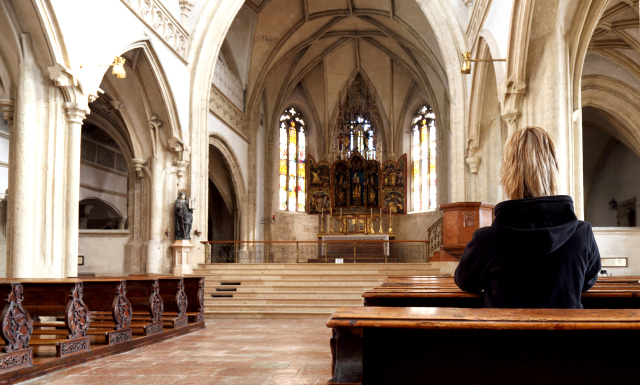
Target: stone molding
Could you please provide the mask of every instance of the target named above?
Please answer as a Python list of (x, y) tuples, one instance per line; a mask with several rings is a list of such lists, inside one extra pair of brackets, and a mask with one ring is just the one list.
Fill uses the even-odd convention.
[(211, 112), (245, 140), (245, 141), (250, 142), (249, 137), (249, 118), (232, 102), (226, 97), (222, 91), (212, 84), (211, 87), (211, 98), (209, 102), (209, 108)]
[[(189, 34), (162, 3), (160, 0), (120, 0), (128, 8), (172, 51), (186, 64), (187, 50)], [(180, 3), (182, 9), (182, 0)]]
[(179, 4), (181, 11), (181, 20), (182, 24), (186, 24), (188, 20), (191, 10), (194, 5), (194, 1), (192, 0), (179, 0)]
[(79, 229), (79, 236), (82, 237), (127, 237), (133, 234), (128, 230), (113, 229), (109, 230), (89, 229)]
[(213, 83), (218, 89), (222, 91), (225, 96), (240, 109), (244, 111), (244, 90), (242, 84), (228, 67), (226, 67), (219, 59), (215, 66), (213, 79)]
[[(466, 35), (470, 42), (474, 42), (485, 21), (489, 11), (491, 8), (492, 0), (477, 0), (472, 3), (471, 13), (468, 26), (466, 31)], [(468, 7), (471, 5), (470, 2), (465, 1), (465, 5)]]

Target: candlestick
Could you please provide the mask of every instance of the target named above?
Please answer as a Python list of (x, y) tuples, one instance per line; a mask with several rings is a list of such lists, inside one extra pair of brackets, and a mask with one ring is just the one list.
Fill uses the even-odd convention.
[(332, 214), (332, 208), (330, 211), (330, 224), (329, 222), (330, 229), (330, 233), (333, 233), (333, 229)]
[(324, 233), (323, 218), (323, 210), (324, 206), (321, 206), (321, 227), (320, 232), (321, 234)]
[(380, 216), (379, 233), (381, 234), (383, 233), (382, 226), (382, 220), (383, 216), (382, 215), (382, 207), (380, 210)]

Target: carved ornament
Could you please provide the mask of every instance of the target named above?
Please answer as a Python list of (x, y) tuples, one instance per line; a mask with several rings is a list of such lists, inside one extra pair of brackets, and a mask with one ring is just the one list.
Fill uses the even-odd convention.
[(116, 289), (116, 296), (113, 303), (113, 318), (116, 323), (115, 330), (121, 330), (129, 328), (130, 323), (132, 318), (132, 309), (131, 305), (129, 301), (126, 297), (126, 280), (121, 280)]
[(149, 299), (151, 318), (151, 323), (161, 322), (162, 315), (164, 310), (164, 306), (163, 301), (159, 293), (159, 281), (155, 280), (152, 286), (152, 291), (151, 295)]
[(29, 342), (33, 329), (33, 322), (27, 311), (23, 308), (21, 304), (23, 300), (23, 287), (20, 283), (12, 282), (11, 284), (12, 290), (5, 300), (7, 302), (1, 315), (2, 321), (2, 337), (6, 344), (2, 349), (4, 353), (9, 353), (29, 348)]
[(233, 103), (213, 84), (211, 86), (211, 98), (209, 102), (209, 108), (211, 112), (246, 141), (249, 142), (249, 118)]
[(184, 290), (184, 280), (180, 279), (177, 292), (175, 298), (178, 310), (178, 317), (182, 317), (186, 316), (187, 307), (188, 303), (187, 297)]
[(199, 306), (198, 311), (197, 317), (196, 318), (196, 322), (204, 322), (204, 278), (200, 278), (199, 283), (199, 285), (197, 297)]
[(90, 324), (90, 311), (84, 303), (83, 300), (83, 282), (77, 282), (69, 295), (69, 300), (66, 307), (65, 316), (65, 323), (70, 333), (68, 336), (69, 339), (74, 339), (88, 336), (86, 335)]
[(171, 50), (186, 64), (187, 50), (189, 35), (180, 23), (175, 18), (172, 14), (164, 5), (161, 0), (120, 0), (128, 8)]

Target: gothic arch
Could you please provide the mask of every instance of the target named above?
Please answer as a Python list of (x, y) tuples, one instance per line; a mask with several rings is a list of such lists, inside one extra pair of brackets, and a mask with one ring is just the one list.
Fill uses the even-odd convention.
[(230, 174), (233, 187), (235, 191), (236, 220), (237, 222), (235, 226), (236, 230), (233, 234), (236, 234), (237, 240), (247, 240), (249, 223), (248, 216), (248, 209), (244, 203), (246, 198), (247, 193), (241, 168), (237, 157), (234, 150), (225, 137), (215, 132), (208, 133), (209, 138), (208, 145), (212, 145), (220, 152), (227, 164)]
[(640, 157), (640, 134), (637, 128), (637, 124), (640, 120), (640, 93), (630, 86), (615, 79), (600, 75), (589, 75), (582, 78), (582, 107), (590, 106), (596, 108), (604, 113), (609, 121), (619, 130), (626, 140), (631, 149)]

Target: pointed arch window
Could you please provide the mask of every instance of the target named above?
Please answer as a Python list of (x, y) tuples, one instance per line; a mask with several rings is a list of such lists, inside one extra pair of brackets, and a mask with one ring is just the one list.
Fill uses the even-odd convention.
[(306, 144), (306, 127), (305, 122), (300, 112), (296, 109), (291, 107), (285, 110), (281, 116), (280, 120), (279, 137), (279, 209), (285, 211), (297, 211), (304, 212), (306, 199), (305, 182)]
[(427, 106), (422, 106), (412, 120), (412, 166), (413, 170), (412, 179), (412, 191), (413, 211), (419, 211), (437, 208), (436, 195), (436, 138), (435, 115), (431, 108)]

